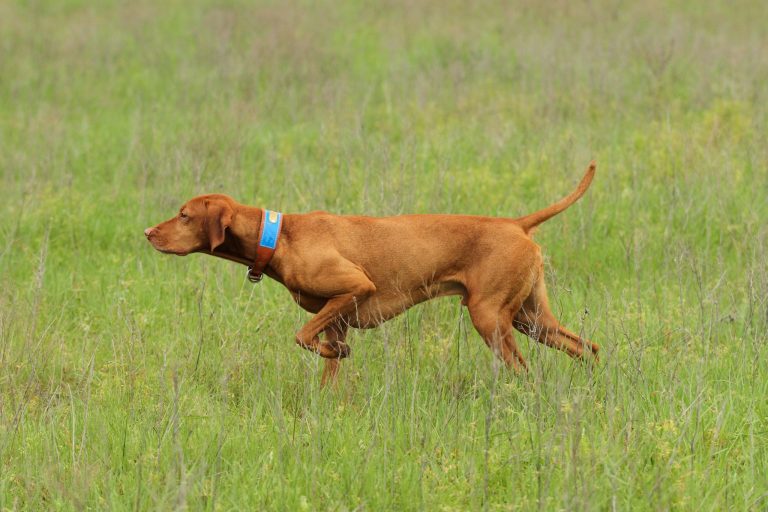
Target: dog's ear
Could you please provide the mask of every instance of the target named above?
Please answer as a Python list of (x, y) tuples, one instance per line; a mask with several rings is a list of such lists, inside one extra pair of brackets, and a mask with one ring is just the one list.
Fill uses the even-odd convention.
[(206, 200), (205, 204), (207, 212), (206, 217), (206, 229), (210, 245), (210, 251), (212, 252), (225, 241), (225, 230), (230, 226), (234, 213), (231, 206), (225, 202), (220, 200)]

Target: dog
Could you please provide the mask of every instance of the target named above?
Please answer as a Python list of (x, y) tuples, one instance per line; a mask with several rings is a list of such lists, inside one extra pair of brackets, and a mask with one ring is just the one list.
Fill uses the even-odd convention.
[(219, 194), (201, 195), (186, 202), (175, 217), (145, 230), (146, 239), (160, 252), (178, 255), (205, 253), (249, 266), (249, 279), (257, 282), (264, 274), (285, 286), (299, 306), (315, 315), (296, 333), (296, 343), (326, 359), (321, 385), (335, 380), (341, 360), (351, 353), (345, 339), (349, 328), (373, 328), (426, 300), (457, 294), (468, 309), (472, 323), (487, 345), (505, 364), (517, 372), (529, 368), (514, 339), (513, 328), (538, 341), (580, 360), (587, 351), (596, 361), (599, 346), (562, 327), (551, 311), (546, 291), (541, 250), (531, 237), (537, 226), (568, 208), (586, 192), (594, 177), (596, 165), (592, 161), (577, 188), (565, 198), (535, 213), (514, 219), (463, 215), (433, 214), (404, 215), (388, 217), (341, 216), (319, 211), (302, 214), (283, 214), (238, 203), (230, 197)]

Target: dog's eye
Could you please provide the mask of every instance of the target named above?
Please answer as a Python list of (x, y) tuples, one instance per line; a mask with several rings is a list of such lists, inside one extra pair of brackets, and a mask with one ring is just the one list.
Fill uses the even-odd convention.
[(181, 212), (180, 211), (179, 216), (182, 219), (187, 219), (188, 217), (187, 213)]

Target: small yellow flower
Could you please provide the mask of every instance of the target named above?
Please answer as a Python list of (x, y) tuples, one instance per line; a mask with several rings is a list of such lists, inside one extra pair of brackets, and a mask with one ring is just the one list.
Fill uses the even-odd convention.
[(677, 428), (675, 423), (673, 419), (669, 419), (664, 421), (661, 425), (661, 430), (674, 434), (677, 434)]

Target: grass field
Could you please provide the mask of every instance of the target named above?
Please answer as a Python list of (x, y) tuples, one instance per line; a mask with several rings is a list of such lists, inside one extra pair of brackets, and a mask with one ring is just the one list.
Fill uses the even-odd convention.
[[(767, 510), (768, 504), (768, 17), (766, 2), (448, 1), (389, 2), (9, 1), (0, 4), (0, 508), (83, 510)], [(241, 266), (204, 256), (170, 257), (153, 251), (141, 231), (173, 215), (185, 199), (202, 192), (226, 192), (242, 202), (290, 212), (315, 210), (376, 215), (447, 212), (515, 217), (542, 208), (571, 191), (591, 158), (598, 160), (598, 176), (582, 201), (538, 230), (554, 309), (564, 324), (602, 344), (602, 362), (593, 368), (518, 335), (531, 371), (519, 377), (498, 366), (455, 297), (426, 303), (375, 330), (351, 332), (352, 357), (344, 362), (337, 390), (319, 390), (320, 360), (294, 344), (293, 335), (307, 317), (275, 281), (250, 285)]]

